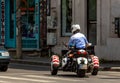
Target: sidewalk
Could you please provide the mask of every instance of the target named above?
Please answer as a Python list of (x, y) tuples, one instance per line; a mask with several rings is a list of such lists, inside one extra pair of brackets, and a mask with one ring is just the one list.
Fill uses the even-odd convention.
[(24, 56), (23, 59), (13, 59), (12, 57), (11, 62), (12, 63), (17, 63), (24, 64), (37, 65), (50, 66), (50, 57), (41, 57), (37, 56), (37, 57), (32, 56), (34, 57), (30, 56)]
[[(50, 57), (43, 57), (35, 56), (37, 57), (31, 56), (24, 56), (23, 59), (13, 59), (12, 57), (11, 62), (12, 63), (17, 63), (24, 64), (37, 65), (50, 66)], [(104, 63), (100, 63), (100, 69), (98, 70), (103, 71), (120, 71), (120, 62), (106, 62)]]

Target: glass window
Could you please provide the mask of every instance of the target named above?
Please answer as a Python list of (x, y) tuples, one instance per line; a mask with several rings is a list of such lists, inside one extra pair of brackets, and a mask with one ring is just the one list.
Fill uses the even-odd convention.
[(88, 19), (91, 20), (96, 20), (96, 0), (88, 0)]
[(35, 33), (34, 35), (35, 26), (34, 28), (35, 22), (35, 14), (34, 16), (35, 12), (35, 0), (21, 0), (21, 16), (22, 14), (21, 19), (22, 27), (21, 25), (22, 29), (22, 37), (25, 38), (23, 37), (31, 38), (35, 38)]
[(96, 25), (96, 1), (98, 0), (88, 0), (87, 5), (88, 3), (88, 8), (87, 6), (88, 10), (86, 11), (88, 11), (87, 15), (88, 13), (87, 21), (88, 19), (88, 25), (87, 23), (88, 27), (87, 28), (88, 32), (87, 30), (88, 34), (87, 33), (88, 37), (89, 42), (90, 42), (94, 45), (96, 45), (96, 39), (97, 41), (96, 36), (97, 38), (96, 33), (97, 35), (96, 30), (97, 30)]
[(61, 24), (62, 32), (61, 30), (62, 36), (70, 36), (71, 35), (71, 31), (70, 27), (71, 29), (72, 17), (72, 0), (61, 0)]
[(10, 0), (10, 35), (9, 35), (12, 40), (14, 37), (14, 0)]

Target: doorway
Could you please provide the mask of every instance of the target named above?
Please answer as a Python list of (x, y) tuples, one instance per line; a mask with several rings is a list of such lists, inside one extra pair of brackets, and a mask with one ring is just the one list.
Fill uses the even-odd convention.
[(97, 32), (96, 34), (97, 30), (97, 13), (96, 15), (97, 11), (97, 0), (87, 0), (87, 33), (88, 37), (87, 35), (89, 42), (90, 42), (94, 45), (96, 45), (97, 37)]
[[(40, 13), (39, 8), (40, 8), (39, 5), (39, 0), (20, 0), (21, 2), (19, 3), (21, 3), (20, 7), (21, 13), (21, 24), (22, 32), (21, 30), (22, 34), (21, 32), (22, 36), (22, 48), (25, 49), (39, 49), (40, 46), (39, 41), (40, 40), (39, 33), (40, 28), (39, 26), (40, 22), (39, 19), (40, 19), (39, 15), (40, 17), (39, 13), (40, 15), (39, 11)], [(6, 16), (5, 23), (5, 46), (9, 48), (16, 48), (16, 33), (17, 35), (16, 31), (17, 33), (16, 24), (16, 0), (4, 0), (5, 1), (5, 18)], [(2, 1), (4, 1), (2, 0), (0, 0)]]

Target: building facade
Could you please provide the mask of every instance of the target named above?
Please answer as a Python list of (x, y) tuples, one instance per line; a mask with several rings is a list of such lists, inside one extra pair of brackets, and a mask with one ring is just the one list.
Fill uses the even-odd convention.
[[(57, 24), (58, 22), (57, 29), (57, 44), (52, 48), (53, 52), (60, 54), (61, 52), (61, 50), (66, 49), (62, 44), (61, 42), (68, 42), (69, 38), (69, 37), (71, 34), (68, 29), (69, 27), (70, 29), (70, 23), (73, 24), (75, 23), (80, 24), (82, 32), (87, 36), (89, 42), (91, 42), (94, 46), (95, 44), (95, 54), (100, 57), (98, 58), (109, 60), (120, 60), (120, 55), (119, 57), (120, 51), (120, 46), (119, 48), (120, 38), (120, 24), (119, 26), (120, 20), (120, 11), (119, 13), (120, 5), (120, 1), (118, 0), (51, 0), (55, 2), (51, 2), (52, 6), (56, 8), (57, 16)], [(69, 9), (69, 12), (73, 12), (71, 16), (68, 12)], [(70, 2), (71, 2), (69, 5), (67, 4)], [(71, 19), (72, 17), (72, 21)], [(68, 6), (70, 7), (67, 7)]]
[(94, 45), (98, 44), (97, 43), (97, 10), (96, 12), (97, 4), (97, 0), (50, 0), (54, 2), (51, 3), (51, 9), (55, 8), (54, 9), (56, 10), (57, 16), (56, 15), (57, 19), (57, 25), (56, 29), (57, 28), (56, 32), (57, 32), (56, 42), (57, 42), (55, 46), (53, 46), (52, 51), (57, 54), (61, 54), (62, 52), (62, 50), (67, 50), (67, 49), (62, 43), (62, 42), (66, 42), (66, 43), (68, 42), (71, 35), (72, 35), (71, 30), (71, 25), (74, 24), (80, 24), (81, 29), (82, 33), (84, 33), (88, 39), (90, 43), (91, 42)]
[[(41, 49), (45, 47), (50, 47), (52, 52), (60, 55), (62, 54), (62, 50), (66, 50), (67, 48), (61, 43), (66, 42), (68, 42), (69, 38), (72, 34), (70, 30), (72, 24), (80, 24), (81, 29), (88, 39), (88, 41), (95, 45), (95, 54), (100, 58), (110, 60), (120, 60), (120, 55), (119, 57), (120, 51), (120, 46), (119, 48), (120, 38), (120, 11), (119, 13), (120, 5), (120, 1), (118, 0), (20, 0), (21, 2), (20, 11), (21, 9), (22, 39), (22, 48), (27, 50), (34, 49)], [(16, 5), (16, 1), (18, 0), (0, 0), (1, 4), (0, 5), (0, 17), (1, 21), (0, 28), (1, 29), (0, 36), (1, 36), (0, 43), (2, 45), (9, 48), (16, 48), (16, 37), (17, 33), (16, 18), (17, 17), (16, 10), (17, 12)]]

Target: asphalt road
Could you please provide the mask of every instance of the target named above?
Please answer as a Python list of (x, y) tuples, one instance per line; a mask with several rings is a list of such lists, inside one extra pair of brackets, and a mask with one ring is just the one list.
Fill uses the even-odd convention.
[(120, 72), (104, 71), (99, 71), (98, 75), (96, 76), (92, 76), (91, 74), (87, 74), (86, 77), (82, 78), (77, 77), (75, 73), (71, 72), (67, 72), (59, 71), (57, 76), (51, 76), (50, 73), (50, 67), (48, 66), (44, 66), (32, 65), (16, 64), (11, 64), (10, 63), (9, 68), (7, 72), (0, 72), (0, 83), (119, 83), (120, 81)]

